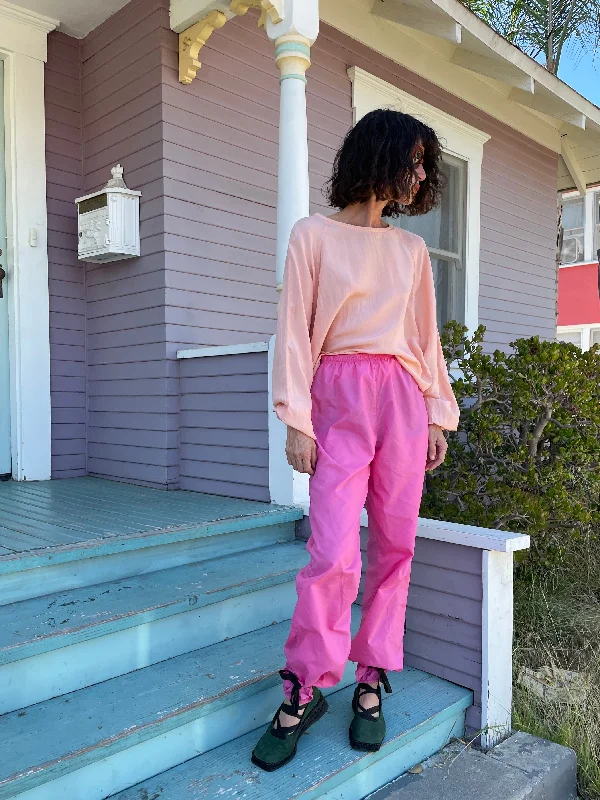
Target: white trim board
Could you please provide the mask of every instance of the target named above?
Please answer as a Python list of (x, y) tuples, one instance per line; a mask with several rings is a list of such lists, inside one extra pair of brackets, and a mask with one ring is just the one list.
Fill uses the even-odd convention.
[[(0, 0), (0, 54), (5, 66), (6, 172), (7, 213), (7, 288), (9, 299), (9, 344), (11, 399), (11, 444), (14, 478), (18, 480), (47, 480), (51, 474), (51, 425), (49, 315), (45, 146), (44, 68), (47, 35), (58, 23), (31, 12), (26, 12)], [(32, 231), (37, 231), (37, 246), (30, 245)]]
[(309, 474), (296, 472), (287, 461), (286, 451), (287, 427), (277, 416), (273, 406), (272, 383), (272, 376), (275, 341), (275, 334), (269, 340), (268, 361), (268, 430), (269, 452), (269, 490), (272, 503), (283, 505), (296, 505), (304, 508), (306, 514), (309, 501)]
[(248, 353), (257, 352), (267, 352), (269, 348), (269, 342), (255, 342), (253, 343), (239, 344), (235, 345), (215, 346), (177, 351), (177, 359), (185, 359), (205, 357)]
[(4, 54), (11, 53), (19, 53), (43, 61), (47, 59), (47, 34), (59, 26), (59, 21), (5, 1), (0, 0), (0, 49)]
[[(434, 520), (419, 517), (418, 523), (417, 536), (424, 538), (496, 552), (510, 553), (530, 548), (530, 539), (528, 535), (456, 523)], [(368, 515), (364, 508), (360, 518), (360, 527), (368, 528)], [(305, 516), (309, 514), (310, 502), (306, 501), (295, 504), (303, 509)]]
[(491, 551), (482, 551), (482, 586), (483, 590), (482, 609), (482, 711), (481, 728), (485, 730), (481, 737), (481, 745), (484, 750), (493, 747), (511, 733), (512, 685), (513, 605), (513, 560), (512, 553), (502, 553)]
[(577, 325), (557, 326), (557, 340), (560, 333), (579, 333), (581, 337), (580, 343), (582, 352), (585, 352), (589, 350), (591, 346), (592, 331), (600, 330), (600, 321), (593, 323), (584, 323)]
[(471, 336), (479, 324), (479, 278), (481, 174), (484, 144), (490, 139), (489, 135), (357, 67), (352, 67), (347, 70), (352, 83), (352, 98), (355, 123), (371, 110), (384, 107), (391, 108), (413, 115), (434, 128), (441, 140), (445, 152), (467, 162), (467, 180), (465, 258), (465, 323)]

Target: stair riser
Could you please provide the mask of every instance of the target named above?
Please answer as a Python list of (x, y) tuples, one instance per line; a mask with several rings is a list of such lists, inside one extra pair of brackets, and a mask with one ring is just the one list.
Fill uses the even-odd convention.
[[(246, 696), (205, 716), (161, 734), (158, 729), (155, 737), (107, 757), (97, 756), (98, 760), (86, 766), (16, 795), (0, 791), (0, 800), (72, 800), (76, 799), (100, 800), (222, 744), (268, 723), (281, 700), (281, 682), (278, 676), (263, 682), (264, 686), (271, 682), (270, 687)], [(349, 663), (339, 685), (323, 693), (328, 694), (351, 684), (354, 679), (354, 665)], [(249, 753), (239, 753), (239, 769), (254, 770)], [(257, 730), (257, 741), (260, 734)]]
[(398, 749), (393, 749), (384, 747), (377, 753), (370, 754), (367, 758), (360, 761), (360, 768), (354, 775), (341, 783), (337, 783), (351, 770), (346, 770), (326, 781), (315, 790), (303, 794), (302, 800), (312, 800), (316, 798), (323, 800), (363, 800), (367, 794), (375, 791), (401, 775), (413, 766), (424, 760), (445, 746), (452, 738), (464, 736), (464, 711), (460, 711), (443, 721), (423, 735), (419, 736)]
[[(291, 618), (296, 601), (295, 582), (288, 582), (226, 599), (204, 607), (142, 624), (0, 666), (0, 714), (28, 706), (182, 654)], [(131, 620), (123, 619), (122, 624), (131, 624)]]
[[(210, 536), (205, 536), (169, 543), (167, 534), (161, 537), (165, 544), (89, 557), (89, 550), (82, 548), (56, 555), (56, 559), (65, 558), (62, 562), (20, 571), (9, 572), (0, 576), (2, 591), (0, 595), (0, 606), (56, 592), (93, 585), (179, 566), (293, 540), (295, 536), (295, 522), (288, 522)], [(15, 561), (14, 569), (19, 570), (19, 561)]]

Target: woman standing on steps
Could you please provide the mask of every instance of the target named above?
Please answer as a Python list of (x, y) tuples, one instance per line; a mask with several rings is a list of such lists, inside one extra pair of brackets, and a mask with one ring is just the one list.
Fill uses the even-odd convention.
[[(267, 771), (278, 769), (294, 757), (299, 736), (326, 712), (328, 706), (320, 690), (339, 683), (348, 659), (357, 663), (350, 742), (357, 750), (379, 750), (385, 735), (380, 683), (390, 692), (386, 671), (403, 669), (403, 637), (408, 588), (425, 470), (431, 470), (443, 462), (447, 446), (442, 429), (457, 430), (459, 410), (451, 388), (437, 330), (433, 272), (424, 240), (387, 223), (381, 218), (423, 214), (438, 204), (443, 186), (440, 170), (441, 146), (434, 131), (413, 117), (387, 109), (368, 113), (347, 135), (335, 159), (328, 200), (341, 211), (329, 217), (317, 214), (298, 221), (291, 232), (278, 317), (273, 372), (273, 397), (276, 414), (287, 426), (287, 461), (298, 471), (310, 474), (310, 563), (299, 572), (296, 583), (298, 598), (285, 648), (286, 668), (280, 671), (286, 697), (252, 753), (252, 761)], [(360, 629), (351, 640), (351, 607), (357, 596), (361, 574), (360, 515), (366, 500), (369, 523), (368, 560)]]

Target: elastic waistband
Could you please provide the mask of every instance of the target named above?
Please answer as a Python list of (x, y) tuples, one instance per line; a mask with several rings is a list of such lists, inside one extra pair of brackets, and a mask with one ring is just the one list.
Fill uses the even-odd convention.
[(324, 353), (321, 356), (321, 364), (323, 360), (332, 361), (346, 361), (369, 360), (397, 360), (395, 355), (383, 353), (336, 353), (332, 354)]

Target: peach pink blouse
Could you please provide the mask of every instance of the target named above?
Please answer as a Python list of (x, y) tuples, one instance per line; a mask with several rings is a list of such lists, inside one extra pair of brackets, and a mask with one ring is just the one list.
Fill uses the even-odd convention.
[(278, 314), (272, 378), (273, 403), (276, 414), (284, 423), (315, 438), (311, 418), (311, 384), (322, 354), (341, 353), (392, 353), (413, 377), (424, 395), (429, 421), (449, 430), (456, 430), (460, 412), (452, 391), (437, 329), (433, 271), (424, 241), (418, 236), (395, 227), (371, 228), (355, 226), (316, 214), (296, 222), (290, 237)]

